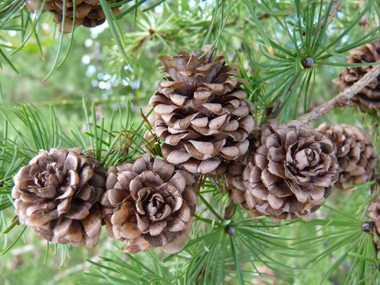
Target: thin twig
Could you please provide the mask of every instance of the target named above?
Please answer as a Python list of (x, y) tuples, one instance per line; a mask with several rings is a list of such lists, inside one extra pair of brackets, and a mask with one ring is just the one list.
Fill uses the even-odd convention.
[(299, 120), (305, 123), (309, 122), (316, 119), (332, 110), (337, 107), (344, 107), (348, 105), (351, 98), (362, 90), (366, 86), (372, 82), (377, 78), (380, 73), (380, 65), (372, 66), (372, 69), (359, 80), (355, 84), (341, 92), (335, 97), (329, 101), (322, 104), (314, 109), (308, 113), (302, 116), (297, 120)]
[(299, 72), (289, 87), (289, 88), (286, 93), (283, 102), (280, 97), (272, 106), (271, 111), (270, 109), (269, 119), (273, 119), (277, 112), (281, 107), (281, 103), (284, 102), (294, 87), (297, 80), (300, 74)]
[[(374, 176), (375, 183), (371, 185), (371, 197), (376, 191), (377, 193), (377, 188), (379, 187), (378, 183), (378, 179), (375, 177)], [(379, 201), (379, 196), (380, 195), (376, 194), (369, 204), (374, 203), (378, 203)]]
[(367, 211), (369, 207), (372, 202), (373, 201), (370, 202), (366, 205), (365, 210), (364, 210), (360, 220), (361, 224), (363, 220), (366, 215)]
[[(376, 13), (374, 13), (374, 25), (371, 26), (369, 20), (369, 13), (371, 12), (367, 11), (369, 12), (365, 13), (358, 23), (359, 25), (363, 25), (366, 32), (368, 32), (368, 30), (373, 29), (379, 26), (379, 18), (378, 18)], [(362, 12), (365, 8), (368, 1), (364, 0), (360, 0), (359, 3), (360, 8), (360, 12)]]
[[(333, 4), (329, 13), (327, 22), (326, 29), (328, 28), (337, 14), (341, 6), (341, 1), (339, 0), (335, 0)], [(323, 26), (325, 17), (327, 15), (323, 15), (320, 20), (320, 22), (316, 38), (318, 38)]]

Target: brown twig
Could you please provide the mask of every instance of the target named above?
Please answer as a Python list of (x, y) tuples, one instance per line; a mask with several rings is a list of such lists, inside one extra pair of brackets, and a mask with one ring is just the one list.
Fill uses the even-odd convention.
[[(368, 30), (373, 29), (379, 26), (379, 18), (378, 18), (376, 13), (374, 13), (374, 25), (371, 26), (369, 20), (369, 13), (371, 12), (367, 11), (369, 12), (365, 13), (358, 23), (359, 25), (363, 25), (364, 27), (365, 32), (368, 32)], [(359, 3), (360, 8), (360, 12), (361, 12), (365, 9), (366, 5), (366, 2), (369, 2), (365, 0), (360, 0)]]
[(299, 72), (296, 77), (294, 79), (286, 93), (283, 101), (282, 102), (280, 97), (273, 105), (272, 105), (269, 116), (269, 119), (273, 119), (277, 112), (280, 108), (281, 107), (281, 103), (284, 102), (294, 87), (297, 80), (300, 74)]
[[(339, 0), (335, 0), (328, 15), (328, 18), (326, 27), (327, 29), (337, 14), (341, 6), (341, 1)], [(315, 38), (318, 38), (323, 26), (324, 20), (326, 16), (327, 15), (323, 15), (320, 20), (320, 23), (318, 28), (317, 37)]]
[(343, 107), (347, 106), (351, 98), (358, 93), (367, 85), (374, 81), (380, 73), (380, 65), (372, 66), (372, 69), (359, 80), (355, 84), (341, 92), (335, 97), (329, 101), (322, 104), (314, 109), (308, 113), (302, 116), (297, 120), (299, 120), (305, 123), (309, 122), (316, 119), (332, 110), (337, 107)]
[(373, 201), (370, 202), (367, 204), (365, 209), (362, 214), (360, 221), (362, 223), (363, 220), (366, 215), (367, 211), (369, 207), (372, 202)]

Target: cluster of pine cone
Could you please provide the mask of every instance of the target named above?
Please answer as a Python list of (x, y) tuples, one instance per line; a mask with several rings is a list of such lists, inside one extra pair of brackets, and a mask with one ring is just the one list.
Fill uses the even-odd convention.
[(49, 242), (65, 244), (70, 243), (74, 246), (87, 246), (91, 249), (98, 244), (102, 225), (106, 225), (107, 229), (106, 236), (124, 241), (127, 245), (124, 251), (130, 253), (143, 252), (157, 246), (168, 252), (177, 252), (182, 249), (188, 240), (192, 224), (194, 220), (193, 216), (198, 199), (195, 190), (196, 179), (186, 171), (180, 170), (173, 165), (157, 158), (152, 158), (150, 154), (146, 154), (131, 163), (126, 163), (116, 167), (112, 167), (106, 171), (99, 162), (85, 154), (81, 153), (82, 149), (62, 149), (54, 148), (49, 151), (42, 151), (17, 173), (14, 178), (15, 185), (12, 191), (12, 196), (15, 200), (15, 212), (19, 219), (19, 224), (29, 226)]
[(296, 120), (283, 125), (272, 121), (256, 127), (252, 114), (254, 106), (247, 98), (243, 88), (246, 84), (245, 80), (237, 78), (239, 66), (224, 64), (224, 52), (214, 57), (215, 48), (207, 44), (202, 50), (189, 53), (182, 49), (176, 57), (162, 56), (158, 58), (164, 65), (162, 70), (170, 75), (158, 84), (158, 90), (149, 102), (156, 114), (153, 131), (157, 137), (163, 141), (161, 148), (165, 160), (154, 158), (149, 152), (132, 162), (105, 169), (93, 158), (77, 149), (54, 149), (43, 151), (17, 173), (12, 194), (20, 224), (32, 228), (46, 239), (55, 243), (70, 243), (75, 246), (86, 245), (91, 248), (98, 244), (102, 225), (106, 225), (106, 236), (124, 241), (127, 245), (124, 251), (130, 253), (142, 252), (158, 247), (170, 253), (179, 252), (188, 241), (198, 200), (197, 193), (197, 184), (202, 176), (223, 178), (223, 185), (230, 195), (233, 202), (249, 212), (251, 217), (268, 216), (274, 221), (299, 218), (310, 220), (331, 193), (333, 187), (344, 189), (350, 185), (359, 185), (375, 178), (377, 166), (377, 155), (369, 133), (357, 127), (343, 124), (329, 127), (323, 124), (315, 130)]
[[(374, 153), (369, 161), (367, 154), (363, 159), (360, 155), (359, 160), (351, 162), (343, 150), (336, 156), (342, 160), (340, 166), (342, 178), (339, 184), (335, 184), (336, 187), (355, 184), (361, 184), (376, 178), (376, 154)], [(364, 113), (380, 114), (380, 75), (375, 80), (366, 86), (357, 94), (353, 97), (349, 103), (350, 106), (359, 108)], [(351, 51), (348, 57), (348, 63), (359, 63), (380, 62), (380, 39), (378, 39)], [(370, 221), (363, 224), (363, 231), (372, 233), (376, 251), (380, 253), (380, 201), (377, 194), (374, 200), (370, 203), (369, 210), (369, 215)], [(363, 66), (359, 67), (349, 67), (344, 69), (338, 78), (332, 81), (336, 84), (343, 90), (350, 87), (362, 78), (368, 72), (372, 69), (372, 66)], [(338, 133), (349, 132), (358, 134), (358, 127), (349, 126), (349, 128), (337, 130)], [(368, 141), (368, 152), (371, 137), (366, 132), (362, 132), (359, 136), (365, 136), (362, 141)], [(379, 124), (377, 120), (372, 120), (376, 129)], [(359, 147), (354, 152), (359, 153)], [(363, 149), (363, 145), (361, 144), (360, 149)], [(321, 130), (325, 130), (324, 125)], [(359, 170), (359, 166), (364, 168)], [(351, 146), (353, 142), (349, 142)], [(373, 152), (372, 147), (370, 151)]]

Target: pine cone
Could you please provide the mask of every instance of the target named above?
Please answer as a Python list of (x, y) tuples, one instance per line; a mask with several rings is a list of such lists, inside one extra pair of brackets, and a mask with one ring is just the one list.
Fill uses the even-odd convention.
[[(380, 110), (380, 75), (376, 80), (363, 88), (360, 92), (353, 97), (350, 102), (350, 105), (356, 107), (356, 106), (363, 107), (370, 109), (375, 109)], [(351, 51), (348, 57), (348, 63), (361, 63), (378, 62), (380, 59), (380, 39), (378, 39), (370, 43), (365, 46), (360, 47)], [(349, 67), (344, 69), (338, 78), (333, 80), (335, 84), (339, 85), (342, 90), (351, 87), (355, 83), (361, 79), (364, 75), (372, 69), (372, 66), (363, 66), (359, 67)]]
[(277, 222), (282, 219), (293, 219), (301, 217), (307, 220), (314, 217), (310, 214), (316, 211), (330, 194), (333, 183), (337, 180), (337, 160), (334, 154), (332, 142), (321, 133), (312, 129), (298, 121), (292, 121), (285, 125), (279, 125), (274, 122), (269, 125), (263, 125), (261, 144), (255, 152), (250, 153), (247, 159), (247, 164), (244, 168), (240, 165), (236, 165), (229, 169), (233, 177), (229, 182), (236, 188), (231, 197), (236, 204), (242, 204), (243, 209), (250, 210), (250, 217), (263, 216), (271, 216), (273, 221)]
[(48, 151), (42, 151), (30, 161), (29, 165), (22, 167), (14, 178), (15, 185), (12, 191), (12, 196), (15, 200), (15, 212), (19, 219), (20, 225), (26, 225), (34, 230), (47, 240), (56, 243), (66, 244), (70, 242), (74, 246), (82, 246), (86, 244), (90, 249), (98, 245), (101, 228), (101, 212), (99, 206), (100, 199), (105, 190), (105, 171), (99, 162), (82, 154), (80, 149), (61, 149), (55, 148)]
[(158, 84), (158, 92), (151, 98), (150, 103), (157, 115), (157, 119), (154, 125), (154, 130), (157, 136), (164, 141), (162, 148), (163, 155), (168, 162), (175, 164), (193, 173), (219, 173), (223, 171), (217, 167), (223, 167), (221, 163), (223, 159), (233, 160), (246, 153), (249, 146), (248, 135), (253, 131), (254, 123), (251, 113), (254, 105), (247, 100), (245, 91), (238, 86), (247, 85), (244, 79), (233, 78), (227, 79), (231, 76), (238, 76), (238, 65), (225, 65), (223, 52), (212, 61), (213, 53), (217, 49), (207, 45), (199, 51), (192, 50), (191, 54), (184, 50), (179, 51), (178, 57), (161, 56), (157, 58), (166, 66), (161, 70), (170, 74), (167, 80)]
[(106, 217), (106, 223), (107, 229), (106, 236), (124, 241), (127, 245), (124, 251), (130, 253), (144, 252), (153, 248), (158, 247), (169, 253), (179, 252), (187, 243), (194, 219), (193, 216), (198, 199), (195, 190), (196, 181), (192, 175), (183, 170), (176, 170), (174, 166), (159, 159), (151, 159), (148, 153), (138, 158), (135, 162), (109, 168), (106, 185), (107, 189), (102, 198), (103, 212)]
[(371, 180), (375, 179), (377, 168), (377, 155), (376, 150), (372, 144), (372, 138), (370, 134), (358, 127), (342, 124), (328, 127), (326, 124), (322, 124), (317, 129), (329, 138), (333, 142), (334, 148), (334, 152), (338, 160), (339, 169), (338, 167), (339, 179), (333, 186), (346, 191), (345, 186), (352, 185), (359, 185)]
[(371, 223), (373, 226), (373, 234), (374, 232), (373, 239), (375, 244), (378, 252), (379, 250), (380, 252), (380, 239), (379, 241), (380, 233), (380, 202), (372, 202), (369, 208), (370, 213), (369, 216)]
[[(229, 190), (230, 192), (238, 187), (241, 188), (244, 186), (236, 186), (235, 184), (241, 185), (241, 177), (246, 166), (249, 162), (253, 162), (253, 155), (261, 144), (261, 135), (262, 129), (256, 126), (248, 138), (249, 142), (249, 148), (247, 152), (234, 161), (230, 162), (227, 167), (227, 170), (224, 175), (224, 189), (225, 191)], [(240, 204), (239, 202), (235, 204)]]
[[(76, 13), (74, 16), (74, 4), (72, 0), (66, 0), (65, 10), (63, 5), (63, 1), (59, 0), (47, 0), (44, 7), (44, 12), (53, 12), (55, 15), (53, 21), (60, 25), (59, 31), (64, 33), (71, 33), (73, 30), (73, 20), (75, 16), (75, 30), (78, 26), (82, 25), (86, 27), (94, 27), (100, 25), (104, 23), (106, 18), (103, 10), (100, 4), (100, 0), (76, 0)], [(31, 14), (37, 10), (37, 6), (38, 0), (27, 0), (26, 5)], [(115, 15), (120, 14), (119, 7), (113, 7), (112, 10)], [(65, 22), (62, 32), (63, 11), (64, 9), (66, 12)], [(121, 0), (108, 0), (107, 3), (116, 3)], [(40, 5), (42, 5), (43, 1), (39, 1)]]

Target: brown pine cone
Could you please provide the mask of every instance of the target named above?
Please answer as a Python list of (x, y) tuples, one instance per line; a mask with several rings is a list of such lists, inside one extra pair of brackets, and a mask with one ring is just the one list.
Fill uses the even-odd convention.
[(369, 208), (370, 213), (369, 216), (371, 223), (373, 226), (373, 239), (377, 249), (377, 251), (380, 251), (380, 239), (379, 241), (380, 235), (380, 202), (372, 202)]
[[(378, 76), (376, 80), (363, 88), (360, 92), (353, 97), (350, 102), (350, 105), (356, 107), (356, 106), (363, 107), (370, 109), (375, 109), (380, 110), (380, 76)], [(372, 42), (371, 42), (366, 45), (350, 51), (350, 55), (348, 57), (348, 63), (361, 63), (378, 62), (380, 59), (380, 39), (378, 39)], [(372, 66), (362, 66), (360, 67), (349, 67), (344, 69), (338, 78), (333, 80), (334, 83), (340, 86), (341, 90), (348, 88), (358, 81), (368, 72), (372, 69)]]
[[(242, 181), (241, 177), (246, 166), (249, 162), (253, 163), (253, 159), (252, 155), (256, 152), (257, 148), (261, 146), (261, 135), (262, 129), (256, 126), (253, 131), (248, 138), (249, 142), (249, 148), (247, 152), (236, 160), (231, 162), (227, 165), (227, 169), (224, 175), (224, 190), (233, 190), (237, 188), (236, 184), (240, 185)], [(240, 190), (243, 186), (238, 187)], [(241, 203), (236, 203), (239, 204)]]
[[(104, 12), (102, 8), (99, 0), (76, 0), (76, 12), (74, 16), (74, 2), (71, 0), (67, 0), (64, 8), (63, 5), (63, 1), (59, 0), (47, 0), (44, 7), (44, 12), (51, 12), (55, 14), (53, 21), (60, 25), (59, 27), (59, 31), (65, 33), (71, 33), (73, 30), (73, 20), (75, 17), (75, 26), (74, 31), (78, 26), (82, 25), (86, 27), (94, 27), (100, 25), (104, 23), (106, 18)], [(26, 5), (31, 14), (37, 10), (37, 6), (38, 0), (27, 0)], [(113, 7), (112, 10), (115, 15), (120, 14), (119, 7)], [(63, 13), (64, 9), (66, 12), (65, 22), (62, 30)], [(116, 3), (120, 1), (114, 0), (108, 0), (107, 3)], [(43, 1), (39, 1), (40, 5), (42, 5)]]
[(345, 186), (352, 185), (359, 185), (371, 180), (375, 179), (377, 170), (377, 155), (376, 150), (372, 144), (372, 138), (369, 133), (356, 126), (352, 126), (343, 124), (328, 127), (325, 122), (316, 129), (326, 135), (333, 142), (334, 148), (334, 152), (338, 160), (339, 169), (338, 167), (339, 179), (333, 186), (346, 191)]
[(106, 236), (124, 241), (128, 246), (122, 251), (130, 253), (143, 252), (158, 247), (169, 253), (174, 253), (179, 251), (187, 244), (194, 219), (193, 216), (198, 199), (195, 190), (196, 182), (193, 176), (186, 171), (177, 169), (172, 165), (160, 159), (154, 159), (147, 153), (133, 162), (109, 168), (106, 185), (107, 189), (102, 198), (103, 213), (106, 217), (107, 232)]
[(167, 80), (158, 84), (158, 92), (150, 99), (150, 106), (154, 107), (157, 118), (154, 125), (154, 131), (160, 139), (164, 141), (162, 148), (163, 155), (168, 162), (175, 164), (193, 173), (219, 173), (224, 171), (217, 167), (223, 167), (221, 163), (223, 159), (234, 160), (247, 152), (249, 145), (248, 137), (254, 127), (254, 123), (251, 112), (253, 104), (247, 100), (245, 91), (238, 86), (246, 85), (246, 80), (237, 78), (227, 79), (231, 76), (238, 76), (238, 65), (225, 65), (224, 58), (224, 52), (218, 55), (212, 60), (215, 49), (207, 45), (199, 51), (192, 50), (191, 54), (184, 50), (179, 50), (179, 55), (172, 58), (168, 56), (161, 56), (157, 58), (166, 66), (161, 70), (170, 74)]
[(105, 171), (101, 164), (94, 159), (81, 154), (81, 149), (61, 149), (55, 148), (48, 151), (42, 151), (17, 173), (14, 178), (15, 185), (12, 191), (12, 196), (15, 200), (15, 212), (19, 219), (19, 224), (29, 226), (47, 240), (56, 243), (66, 244), (70, 242), (74, 246), (82, 246), (87, 245), (90, 249), (98, 245), (101, 228), (101, 212), (99, 206), (100, 199), (105, 190)]
[(250, 153), (247, 159), (247, 164), (244, 168), (238, 165), (233, 166), (229, 169), (233, 177), (229, 182), (236, 188), (231, 197), (236, 204), (242, 204), (243, 209), (250, 210), (250, 217), (265, 216), (271, 216), (273, 221), (277, 222), (283, 219), (293, 219), (301, 217), (307, 220), (313, 218), (312, 213), (316, 211), (330, 194), (333, 183), (337, 180), (337, 171), (338, 167), (332, 143), (328, 138), (321, 133), (312, 129), (298, 121), (292, 121), (285, 125), (278, 125), (275, 121), (268, 125), (264, 125), (262, 131), (261, 144), (255, 152)]

